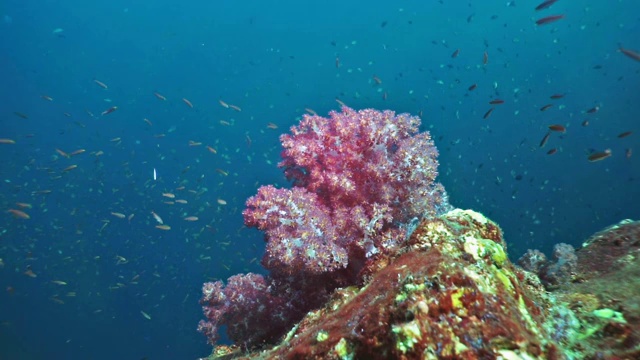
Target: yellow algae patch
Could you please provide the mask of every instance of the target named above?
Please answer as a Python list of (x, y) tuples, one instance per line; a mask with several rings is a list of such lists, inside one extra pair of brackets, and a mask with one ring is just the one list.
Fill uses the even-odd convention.
[(334, 346), (334, 350), (336, 354), (340, 359), (345, 360), (350, 360), (354, 358), (354, 354), (350, 351), (350, 346), (347, 341), (343, 338), (341, 338), (339, 342)]
[(328, 331), (320, 330), (317, 335), (316, 337), (316, 341), (318, 342), (322, 342), (328, 339), (329, 337)]
[(494, 241), (487, 239), (478, 239), (472, 236), (466, 236), (464, 239), (464, 251), (470, 255), (476, 260), (478, 260), (485, 256), (489, 256), (496, 265), (496, 266), (501, 267), (507, 259), (507, 256), (502, 246)]
[(392, 325), (392, 331), (396, 336), (397, 340), (396, 344), (396, 348), (403, 353), (410, 351), (413, 347), (422, 337), (422, 335), (418, 324), (415, 320), (401, 325)]

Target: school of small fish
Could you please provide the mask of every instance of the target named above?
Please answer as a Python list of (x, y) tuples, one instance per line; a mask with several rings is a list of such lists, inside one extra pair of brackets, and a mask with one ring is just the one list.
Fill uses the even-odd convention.
[[(100, 297), (134, 287), (143, 299), (147, 288), (181, 271), (181, 263), (192, 262), (210, 264), (212, 274), (229, 273), (234, 262), (245, 263), (245, 272), (260, 267), (257, 257), (233, 246), (234, 241), (246, 235), (242, 226), (230, 234), (219, 231), (232, 219), (240, 218), (245, 199), (236, 197), (238, 190), (258, 186), (257, 166), (275, 167), (279, 160), (277, 137), (296, 121), (292, 118), (278, 118), (278, 112), (262, 114), (254, 109), (259, 101), (252, 88), (243, 93), (221, 93), (201, 94), (187, 90), (129, 84), (98, 70), (82, 80), (83, 95), (93, 100), (86, 105), (52, 88), (42, 88), (33, 93), (33, 99), (47, 108), (52, 119), (61, 123), (59, 133), (39, 129), (42, 116), (27, 108), (11, 109), (7, 117), (21, 124), (33, 124), (28, 132), (13, 132), (8, 127), (0, 129), (0, 147), (8, 159), (22, 158), (20, 165), (3, 175), (6, 195), (0, 198), (6, 228), (25, 239), (22, 247), (0, 245), (0, 268), (13, 267), (24, 281), (41, 281), (49, 302), (66, 307), (79, 296)], [(486, 42), (473, 49), (439, 39), (431, 42), (438, 50), (431, 55), (443, 58), (441, 68), (424, 70), (431, 85), (457, 98), (461, 108), (470, 106), (462, 101), (473, 102), (473, 118), (463, 125), (487, 133), (527, 116), (534, 130), (524, 134), (512, 157), (533, 155), (536, 161), (574, 161), (599, 170), (616, 161), (634, 161), (632, 145), (637, 141), (637, 129), (608, 126), (606, 120), (614, 115), (602, 99), (577, 99), (570, 82), (552, 82), (544, 89), (528, 90), (499, 82), (486, 74), (509, 68), (509, 53)], [(332, 41), (320, 62), (336, 81), (361, 72), (360, 93), (337, 92), (329, 99), (310, 99), (309, 103), (270, 104), (266, 107), (314, 116), (330, 107), (344, 106), (348, 103), (362, 104), (364, 98), (371, 107), (406, 106), (428, 121), (437, 108), (428, 102), (435, 90), (419, 94), (416, 101), (396, 102), (404, 96), (397, 84), (410, 71), (391, 73), (380, 68), (373, 59), (367, 65), (356, 63), (350, 50), (359, 46), (355, 41), (341, 47)], [(557, 7), (559, 0), (545, 0), (532, 8), (526, 23), (539, 35), (552, 35), (558, 28), (579, 22), (579, 13), (540, 15)], [(167, 269), (150, 269), (135, 250), (164, 247), (172, 242), (186, 242), (199, 255), (191, 259), (177, 259), (184, 254), (163, 254), (159, 262), (168, 261)], [(82, 275), (105, 266), (118, 268), (93, 292), (83, 291), (79, 285)], [(628, 63), (640, 63), (640, 41), (636, 44), (610, 44), (611, 52)], [(134, 311), (140, 322), (157, 320), (161, 298)], [(121, 89), (133, 86), (139, 89), (143, 96), (134, 100), (120, 97)], [(86, 242), (98, 243), (106, 252), (97, 254), (87, 250)], [(11, 283), (5, 288), (8, 295), (25, 290), (23, 286)], [(42, 234), (60, 232), (59, 242), (46, 242)], [(465, 140), (435, 141), (444, 150)], [(438, 74), (450, 70), (458, 73), (453, 83)], [(567, 140), (580, 141), (580, 151), (568, 151)], [(104, 306), (96, 305), (92, 310), (93, 316), (107, 316)], [(465, 115), (456, 110), (448, 121), (464, 121)], [(185, 132), (183, 122), (199, 127), (197, 131)], [(513, 178), (519, 182), (524, 176), (512, 169)], [(513, 139), (500, 138), (495, 141), (511, 144)], [(42, 264), (45, 253), (53, 267)], [(385, 50), (396, 51), (393, 45), (383, 44)], [(505, 180), (497, 175), (495, 182), (498, 186)], [(381, 28), (389, 29), (392, 25), (385, 20)], [(98, 213), (88, 211), (89, 207), (102, 209)], [(465, 19), (472, 24), (475, 13)], [(483, 164), (474, 164), (478, 173)], [(418, 90), (405, 90), (411, 96)], [(76, 143), (67, 139), (86, 139)], [(525, 96), (531, 102), (523, 106)]]

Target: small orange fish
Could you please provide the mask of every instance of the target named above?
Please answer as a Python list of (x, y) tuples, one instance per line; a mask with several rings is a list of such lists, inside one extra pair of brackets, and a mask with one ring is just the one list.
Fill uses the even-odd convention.
[(335, 99), (338, 104), (342, 107), (347, 107), (347, 106), (344, 102), (337, 98)]
[(491, 114), (493, 112), (494, 108), (491, 108), (484, 114), (483, 119), (487, 119)]
[(87, 151), (84, 149), (80, 149), (76, 150), (69, 154), (72, 156), (78, 155), (83, 153)]
[(626, 131), (626, 132), (621, 133), (616, 137), (620, 138), (624, 138), (632, 134), (634, 132), (630, 131)]
[(0, 144), (14, 144), (16, 143), (15, 140), (6, 138), (0, 138)]
[(219, 168), (216, 168), (215, 171), (224, 176), (228, 176), (228, 172), (225, 171)]
[(557, 151), (557, 149), (555, 148), (550, 149), (547, 153), (548, 155), (552, 155), (556, 153)]
[(270, 129), (274, 129), (274, 130), (278, 128), (278, 127), (275, 123), (269, 122), (266, 127)]
[(566, 128), (562, 125), (558, 124), (552, 124), (554, 125), (549, 125), (548, 128), (553, 131), (564, 133), (566, 132)]
[(111, 216), (112, 215), (118, 218), (123, 219), (127, 216), (121, 213), (115, 212), (111, 212)]
[(552, 23), (562, 19), (566, 16), (563, 15), (553, 15), (545, 17), (544, 17), (537, 20), (536, 23), (538, 25), (543, 25)]
[(171, 199), (175, 198), (175, 195), (172, 193), (162, 193), (163, 198), (164, 197), (171, 198)]
[(71, 165), (67, 167), (62, 170), (64, 172), (66, 172), (76, 169), (78, 166), (74, 164), (75, 165)]
[(198, 142), (190, 140), (189, 142), (189, 146), (193, 147), (194, 146), (198, 146), (202, 145), (202, 142)]
[(16, 202), (16, 205), (21, 208), (25, 209), (26, 208), (31, 209), (32, 207), (32, 205), (28, 203), (20, 202)]
[(640, 53), (637, 52), (629, 49), (626, 49), (621, 46), (619, 46), (619, 51), (621, 52), (628, 57), (637, 61), (640, 61)]
[(229, 105), (225, 102), (223, 100), (219, 100), (220, 105), (224, 107), (225, 108), (229, 108)]
[(552, 107), (553, 107), (553, 104), (549, 104), (542, 106), (540, 109), (541, 112), (543, 112), (547, 110)]
[(537, 11), (541, 10), (546, 9), (552, 6), (557, 0), (546, 0), (538, 5), (535, 9)]
[(186, 98), (182, 98), (183, 102), (188, 106), (191, 108), (193, 108), (193, 104), (187, 99)]
[(9, 209), (8, 212), (12, 214), (15, 218), (24, 219), (30, 219), (30, 215), (23, 211), (15, 209)]
[(486, 65), (488, 62), (488, 54), (486, 50), (483, 54), (483, 65)]
[(158, 229), (166, 231), (170, 230), (171, 228), (170, 226), (165, 224), (160, 224), (162, 225), (156, 225), (155, 227)]
[(224, 199), (218, 198), (217, 201), (218, 204), (221, 205), (227, 205), (227, 203)]
[(547, 132), (540, 142), (539, 147), (541, 148), (545, 146), (551, 134), (551, 132)]
[(337, 57), (335, 59), (335, 67), (338, 68), (340, 67), (340, 59), (341, 58)]
[(216, 154), (217, 154), (217, 153), (216, 149), (210, 146), (206, 146), (208, 151), (211, 153)]
[(51, 96), (45, 95), (41, 95), (42, 99), (49, 101), (53, 101), (53, 98), (49, 97)]
[(181, 199), (177, 199), (176, 198), (175, 203), (183, 204), (187, 204), (188, 202), (187, 200)]
[(588, 157), (588, 161), (590, 162), (594, 162), (603, 160), (611, 156), (612, 154), (611, 150), (609, 149), (604, 150), (606, 151), (600, 152), (595, 152), (589, 155)]
[[(317, 114), (317, 112), (310, 108), (305, 108), (304, 110), (310, 114), (316, 116)], [(340, 102), (338, 99), (337, 101), (340, 103)], [(344, 106), (343, 104), (342, 106)]]
[(373, 78), (372, 78), (376, 85), (379, 85), (383, 82), (382, 81), (378, 76), (374, 75)]
[(185, 221), (194, 222), (194, 221), (198, 221), (199, 218), (195, 216), (188, 216), (184, 218)]
[(229, 108), (230, 108), (238, 112), (241, 112), (242, 110), (241, 108), (235, 105), (231, 105), (230, 103)]
[(149, 125), (150, 126), (152, 126), (153, 125), (151, 121), (149, 119), (145, 118), (142, 120)]
[(155, 92), (153, 93), (155, 97), (159, 99), (159, 100), (166, 101), (166, 97), (161, 94), (157, 92)]

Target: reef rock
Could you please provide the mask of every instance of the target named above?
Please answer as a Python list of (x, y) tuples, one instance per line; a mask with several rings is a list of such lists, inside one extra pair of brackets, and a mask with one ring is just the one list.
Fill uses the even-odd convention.
[(605, 359), (640, 359), (640, 221), (624, 220), (597, 233), (586, 240), (582, 247), (576, 251), (577, 265), (571, 282), (563, 285), (550, 294), (556, 299), (556, 308), (561, 307), (568, 309), (573, 313), (577, 322), (577, 326), (572, 326), (564, 348), (567, 354), (572, 354), (574, 358), (594, 360)]
[(218, 346), (210, 358), (277, 359), (577, 359), (596, 360), (640, 359), (640, 222), (627, 220), (591, 236), (578, 251), (567, 245), (557, 246), (551, 262), (538, 251), (529, 251), (520, 262), (534, 272), (517, 267), (508, 260), (502, 233), (497, 225), (480, 214), (469, 210), (455, 209), (435, 219), (423, 221), (400, 251), (392, 257), (380, 257), (366, 267), (367, 280), (363, 286), (338, 289), (324, 307), (310, 313), (288, 333), (278, 345), (246, 354), (236, 347)]
[(536, 277), (515, 267), (507, 258), (502, 232), (496, 224), (477, 212), (456, 209), (434, 219), (424, 221), (415, 231), (401, 252), (391, 259), (380, 259), (380, 270), (372, 272), (364, 286), (339, 289), (323, 308), (309, 313), (277, 346), (250, 354), (241, 354), (237, 348), (218, 347), (212, 356), (220, 358), (329, 359), (561, 359), (563, 355), (548, 329), (551, 303)]

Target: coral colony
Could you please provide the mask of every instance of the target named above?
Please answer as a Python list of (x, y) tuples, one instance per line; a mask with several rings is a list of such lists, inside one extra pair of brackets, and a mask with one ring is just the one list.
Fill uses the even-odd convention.
[(265, 232), (266, 251), (261, 263), (271, 274), (266, 277), (252, 273), (230, 277), (225, 285), (220, 281), (204, 284), (202, 303), (207, 321), (200, 321), (199, 328), (213, 345), (218, 341), (220, 328), (225, 325), (229, 339), (245, 348), (276, 341), (308, 312), (324, 304), (335, 289), (361, 284), (382, 265), (380, 260), (397, 254), (420, 219), (436, 217), (451, 209), (443, 186), (436, 182), (438, 152), (428, 132), (419, 132), (420, 119), (409, 115), (371, 109), (357, 111), (344, 106), (340, 112), (332, 111), (327, 118), (305, 114), (299, 125), (291, 128), (291, 133), (280, 136), (283, 160), (279, 165), (293, 185), (292, 189), (278, 189), (269, 185), (260, 187), (256, 195), (248, 199), (243, 213), (246, 225)]
[[(290, 190), (264, 186), (248, 200), (244, 216), (246, 224), (264, 231), (267, 244), (262, 263), (269, 272), (267, 277), (251, 273), (204, 285), (202, 303), (207, 321), (200, 321), (199, 328), (213, 345), (219, 340), (219, 329), (224, 329), (235, 346), (216, 346), (211, 358), (274, 359), (591, 359), (640, 359), (640, 317), (638, 313), (637, 276), (640, 270), (637, 254), (640, 243), (640, 221), (624, 221), (593, 236), (577, 252), (568, 244), (557, 244), (550, 261), (540, 252), (532, 249), (520, 259), (521, 269), (509, 261), (503, 236), (499, 226), (476, 211), (451, 208), (442, 185), (436, 183), (437, 151), (428, 133), (418, 133), (419, 119), (408, 115), (343, 107), (341, 112), (331, 112), (329, 118), (308, 115), (287, 134), (281, 136), (283, 161), (279, 165), (294, 185)], [(611, 282), (616, 281), (616, 291), (611, 292)]]

